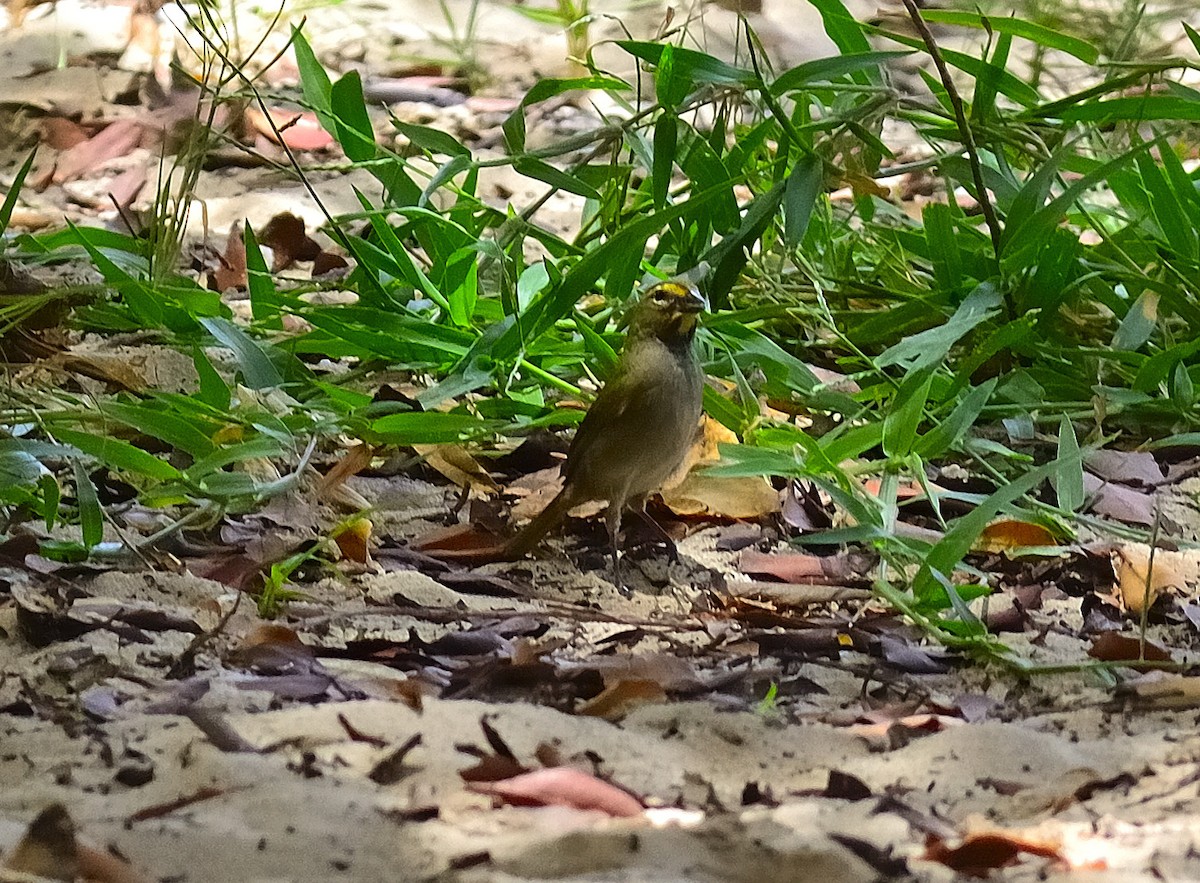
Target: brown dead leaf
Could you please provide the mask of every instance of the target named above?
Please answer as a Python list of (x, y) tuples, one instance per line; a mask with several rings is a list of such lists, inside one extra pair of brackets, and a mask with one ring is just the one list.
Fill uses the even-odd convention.
[(147, 181), (147, 169), (143, 166), (136, 166), (126, 170), (113, 179), (109, 186), (107, 194), (109, 200), (121, 212), (127, 212), (143, 189)]
[(323, 498), (350, 478), (369, 466), (374, 456), (374, 447), (366, 443), (359, 443), (349, 449), (335, 465), (327, 471), (318, 483), (317, 490), (318, 496)]
[(1125, 523), (1149, 526), (1154, 523), (1154, 512), (1155, 506), (1153, 493), (1146, 493), (1121, 484), (1107, 483), (1088, 472), (1084, 472), (1084, 490), (1090, 498), (1089, 510)]
[(927, 844), (924, 859), (942, 864), (962, 874), (982, 879), (990, 876), (992, 871), (1014, 864), (1023, 853), (1065, 862), (1058, 843), (1031, 837), (1018, 832), (996, 830), (967, 834), (958, 845), (951, 847), (943, 840), (933, 837)]
[(38, 123), (39, 143), (52, 149), (63, 151), (74, 147), (88, 140), (93, 132), (65, 116), (52, 115), (43, 117)]
[(581, 715), (599, 717), (614, 723), (619, 721), (641, 705), (663, 703), (667, 701), (667, 693), (658, 682), (648, 679), (622, 679), (607, 687), (599, 694), (578, 707), (576, 712)]
[(363, 516), (354, 519), (345, 525), (343, 529), (333, 537), (344, 559), (361, 564), (366, 564), (370, 557), (369, 546), (373, 525), (371, 521)]
[(241, 639), (238, 645), (238, 649), (245, 650), (262, 645), (285, 645), (304, 646), (295, 630), (286, 626), (269, 623), (261, 623)]
[(463, 523), (435, 530), (421, 536), (410, 543), (410, 548), (443, 561), (452, 561), (472, 566), (505, 560), (504, 540), (493, 533), (471, 523)]
[(469, 790), (493, 796), (503, 802), (519, 806), (564, 806), (584, 810), (598, 811), (614, 817), (635, 817), (642, 813), (642, 804), (626, 791), (579, 770), (561, 767), (534, 771), (496, 782), (471, 782), (467, 784)]
[(7, 856), (2, 866), (6, 869), (58, 881), (74, 881), (79, 874), (79, 861), (74, 823), (65, 807), (60, 804), (53, 804), (42, 811), (29, 825), (23, 837)]
[(746, 520), (759, 518), (779, 511), (780, 505), (779, 494), (764, 476), (729, 477), (711, 476), (702, 470), (689, 473), (677, 486), (663, 490), (661, 494), (663, 501), (675, 514), (685, 516), (714, 516)]
[(1107, 481), (1138, 486), (1153, 487), (1163, 482), (1164, 476), (1161, 468), (1151, 453), (1113, 450), (1099, 450), (1088, 453), (1085, 457), (1085, 463), (1089, 471)]
[(312, 278), (318, 278), (348, 268), (350, 263), (342, 256), (328, 251), (322, 250), (314, 257), (311, 272)]
[(490, 496), (500, 492), (500, 488), (487, 471), (462, 445), (452, 444), (414, 445), (413, 449), (419, 455), (425, 458), (426, 463), (460, 488), (468, 488), (481, 494)]
[(333, 137), (322, 128), (314, 113), (294, 111), (272, 108), (269, 117), (257, 108), (250, 107), (245, 110), (245, 117), (250, 126), (265, 138), (275, 144), (283, 143), (292, 150), (301, 151), (315, 151), (330, 147), (333, 143)]
[(122, 119), (111, 123), (94, 136), (62, 152), (59, 156), (53, 176), (53, 183), (62, 183), (80, 178), (113, 159), (125, 156), (141, 143), (143, 132), (143, 126), (134, 119)]
[(780, 510), (780, 496), (765, 477), (727, 478), (707, 475), (702, 468), (720, 460), (719, 444), (738, 444), (737, 436), (725, 426), (707, 415), (703, 415), (700, 435), (679, 469), (666, 483), (661, 493), (664, 503), (676, 514), (688, 516), (709, 515), (741, 519), (754, 519)]
[(32, 821), (23, 837), (7, 855), (1, 867), (6, 870), (47, 880), (70, 881), (82, 878), (95, 883), (144, 883), (145, 879), (126, 862), (111, 854), (78, 841), (75, 826), (66, 808), (60, 804), (53, 804), (45, 809)]
[(258, 241), (262, 245), (270, 248), (273, 252), (272, 271), (276, 272), (291, 267), (295, 261), (314, 261), (321, 252), (321, 247), (317, 242), (307, 235), (304, 220), (288, 212), (283, 212), (270, 219), (258, 233)]
[(1137, 661), (1170, 662), (1172, 658), (1169, 651), (1151, 641), (1147, 641), (1143, 644), (1137, 637), (1111, 632), (1105, 632), (1096, 638), (1088, 651), (1088, 656), (1107, 662), (1126, 662)]
[(995, 553), (1001, 553), (1033, 547), (1052, 546), (1057, 544), (1057, 540), (1047, 528), (1035, 523), (1012, 519), (1001, 519), (990, 524), (981, 532), (975, 544), (976, 551)]
[(127, 358), (94, 353), (86, 354), (71, 352), (60, 352), (48, 360), (68, 372), (80, 374), (130, 392), (140, 393), (147, 388), (147, 381), (130, 363)]
[(873, 564), (873, 560), (867, 556), (859, 554), (841, 554), (822, 556), (800, 553), (763, 553), (756, 550), (746, 550), (741, 553), (738, 566), (743, 573), (756, 576), (769, 576), (784, 582), (800, 584), (857, 585), (862, 583)]
[(231, 227), (223, 254), (219, 258), (218, 266), (210, 275), (209, 286), (211, 290), (222, 292), (232, 289), (244, 289), (248, 284), (245, 244), (241, 224), (236, 222)]
[(1145, 544), (1129, 543), (1113, 550), (1112, 556), (1120, 597), (1126, 611), (1139, 617), (1147, 604), (1147, 594), (1151, 606), (1160, 594), (1170, 592), (1183, 593), (1187, 591), (1187, 582), (1196, 580), (1199, 560), (1195, 554), (1161, 549), (1155, 550), (1152, 574), (1150, 570), (1150, 547)]

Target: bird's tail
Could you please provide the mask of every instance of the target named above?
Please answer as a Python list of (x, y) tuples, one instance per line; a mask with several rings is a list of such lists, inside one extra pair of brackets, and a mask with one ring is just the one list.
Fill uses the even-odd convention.
[(522, 557), (531, 551), (545, 535), (557, 526), (576, 502), (568, 491), (569, 486), (563, 489), (549, 504), (546, 508), (518, 533), (505, 543), (503, 547), (504, 557), (508, 560), (514, 560)]

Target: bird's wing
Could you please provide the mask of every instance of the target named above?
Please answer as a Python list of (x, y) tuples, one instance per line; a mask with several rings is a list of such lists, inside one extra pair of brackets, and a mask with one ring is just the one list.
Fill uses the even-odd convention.
[[(650, 445), (655, 396), (661, 396), (660, 382), (652, 360), (630, 358), (622, 360), (621, 369), (603, 387), (577, 430), (569, 452), (564, 477), (568, 486), (573, 478), (589, 472), (595, 465), (594, 458), (608, 459), (615, 454), (610, 449), (628, 444), (635, 438), (644, 437), (646, 443)], [(622, 456), (618, 450), (615, 456)]]

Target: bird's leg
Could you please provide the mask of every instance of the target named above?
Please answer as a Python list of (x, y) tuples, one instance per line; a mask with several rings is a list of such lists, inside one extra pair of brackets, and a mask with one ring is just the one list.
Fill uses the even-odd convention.
[(609, 501), (606, 519), (613, 561), (613, 582), (618, 591), (623, 594), (627, 594), (621, 575), (619, 542), (619, 536), (624, 506), (624, 500)]
[(675, 563), (680, 559), (676, 542), (667, 532), (645, 509), (643, 500), (641, 504), (634, 507), (639, 516), (665, 544), (669, 561)]

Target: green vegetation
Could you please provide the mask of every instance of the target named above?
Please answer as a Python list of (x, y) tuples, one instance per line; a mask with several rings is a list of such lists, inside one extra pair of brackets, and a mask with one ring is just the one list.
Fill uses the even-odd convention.
[[(709, 374), (730, 381), (730, 394), (706, 391), (707, 412), (744, 439), (714, 471), (726, 475), (769, 475), (813, 481), (849, 516), (850, 527), (805, 537), (804, 543), (862, 543), (883, 555), (878, 591), (943, 640), (985, 651), (994, 648), (966, 602), (987, 588), (953, 584), (950, 577), (991, 519), (1012, 512), (1068, 536), (1084, 503), (1080, 450), (1112, 444), (1194, 445), (1200, 438), (1196, 388), (1200, 375), (1200, 192), (1194, 158), (1200, 94), (1177, 79), (1196, 62), (1171, 57), (1138, 62), (1031, 20), (939, 11), (930, 20), (978, 28), (987, 45), (982, 57), (946, 50), (938, 53), (963, 95), (924, 69), (927, 97), (904, 96), (890, 85), (884, 68), (900, 56), (930, 52), (920, 37), (890, 34), (904, 49), (879, 52), (868, 40), (878, 29), (854, 21), (837, 0), (813, 0), (841, 54), (774, 74), (757, 53), (736, 66), (671, 41), (619, 43), (653, 79), (653, 93), (592, 68), (584, 77), (539, 82), (504, 124), (508, 156), (482, 159), (437, 129), (393, 121), (413, 148), (406, 156), (378, 146), (357, 72), (330, 80), (299, 31), (293, 35), (306, 105), (377, 185), (353, 217), (330, 218), (327, 231), (352, 258), (356, 305), (322, 306), (300, 298), (314, 286), (282, 285), (269, 273), (253, 230), (245, 230), (252, 324), (236, 325), (219, 296), (160, 259), (162, 244), (104, 230), (79, 228), (11, 239), (5, 257), (26, 265), (90, 259), (110, 290), (73, 310), (76, 325), (109, 331), (143, 329), (194, 355), (201, 386), (192, 396), (152, 391), (101, 399), (9, 389), (0, 449), (1, 491), (8, 527), (28, 518), (79, 525), (75, 555), (97, 548), (104, 534), (95, 470), (117, 472), (145, 504), (172, 513), (171, 531), (253, 509), (294, 484), (318, 445), (342, 435), (382, 446), (489, 440), (574, 423), (580, 412), (553, 407), (558, 393), (574, 396), (588, 367), (612, 364), (621, 304), (642, 280), (709, 263), (712, 309), (700, 336)], [(569, 241), (537, 223), (536, 205), (503, 211), (478, 195), (480, 169), (498, 164), (587, 200), (580, 234)], [(933, 505), (955, 502), (933, 544), (896, 534), (902, 485), (923, 484), (931, 461), (959, 461), (994, 485), (990, 493), (942, 492)], [(550, 148), (526, 145), (525, 111), (538, 103), (581, 89), (604, 90), (625, 114)], [(1019, 41), (1075, 58), (1087, 85), (1053, 100), (1009, 69)], [(925, 175), (934, 189), (967, 197), (930, 201), (912, 218), (883, 186), (905, 173)], [(414, 403), (372, 398), (374, 372), (400, 368), (427, 382)], [(889, 120), (914, 128), (933, 156), (901, 163), (880, 135)], [(282, 478), (265, 481), (233, 467), (250, 458), (291, 464)], [(233, 354), (239, 386), (228, 385), (205, 352), (216, 344)], [(357, 360), (345, 378), (313, 372), (316, 355)], [(858, 388), (823, 383), (809, 365), (837, 369)], [(274, 610), (290, 566), (272, 568), (275, 589), (262, 603)], [(289, 316), (304, 320), (302, 333), (283, 333)], [(862, 489), (868, 476), (882, 480), (878, 494)], [(546, 259), (527, 264), (531, 243)]]

